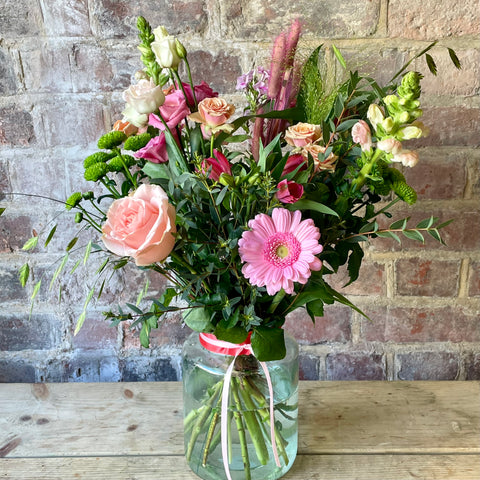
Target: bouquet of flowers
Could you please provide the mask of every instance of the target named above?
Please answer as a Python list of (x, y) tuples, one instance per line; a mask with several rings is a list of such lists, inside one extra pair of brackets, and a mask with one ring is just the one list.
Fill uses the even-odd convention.
[[(387, 86), (380, 86), (372, 79), (347, 70), (342, 54), (334, 48), (339, 63), (345, 68), (345, 80), (330, 86), (322, 74), (319, 46), (303, 63), (295, 55), (301, 29), (299, 21), (275, 40), (270, 69), (258, 68), (239, 78), (236, 89), (245, 93), (247, 109), (239, 116), (235, 106), (212, 90), (207, 83), (194, 84), (185, 47), (162, 27), (153, 30), (143, 17), (138, 18), (141, 59), (145, 68), (136, 74), (136, 83), (125, 91), (123, 117), (98, 142), (99, 151), (85, 158), (85, 179), (103, 187), (101, 193), (75, 192), (66, 201), (66, 209), (76, 211), (75, 221), (101, 235), (103, 246), (92, 239), (86, 247), (84, 261), (94, 252), (109, 253), (98, 270), (99, 279), (110, 269), (117, 270), (132, 262), (142, 269), (157, 272), (169, 281), (162, 296), (143, 309), (138, 304), (104, 314), (114, 325), (126, 321), (139, 328), (141, 345), (148, 347), (150, 332), (167, 312), (182, 311), (185, 324), (202, 335), (203, 341), (248, 346), (248, 355), (235, 353), (235, 373), (210, 384), (201, 401), (189, 411), (185, 419), (187, 459), (201, 437), (200, 462), (205, 466), (218, 438), (220, 405), (231, 387), (235, 405), (232, 416), (223, 412), (226, 432), (235, 422), (242, 456), (242, 472), (249, 479), (254, 462), (268, 463), (267, 443), (276, 446), (285, 464), (290, 466), (284, 436), (268, 412), (268, 394), (242, 371), (259, 372), (258, 362), (281, 360), (286, 352), (283, 324), (288, 313), (304, 307), (312, 319), (323, 315), (324, 305), (339, 302), (356, 309), (347, 298), (330, 286), (327, 277), (346, 264), (351, 283), (357, 279), (363, 256), (362, 242), (381, 236), (400, 241), (400, 235), (423, 242), (425, 233), (442, 242), (439, 230), (446, 225), (431, 217), (411, 227), (407, 218), (384, 224), (392, 215), (389, 211), (396, 202), (415, 203), (416, 195), (397, 166), (414, 167), (419, 155), (404, 142), (425, 135), (428, 129), (420, 122), (420, 74), (403, 67)], [(105, 280), (90, 291), (75, 331), (82, 327), (88, 303), (103, 290)], [(76, 236), (67, 247), (67, 253), (53, 277), (60, 275), (77, 240)], [(433, 44), (414, 58), (424, 55), (433, 72), (436, 66), (428, 52)], [(25, 264), (20, 274), (23, 285), (28, 280), (29, 267)], [(254, 447), (248, 459), (245, 434), (252, 439)], [(35, 236), (25, 248), (34, 247), (39, 239)], [(47, 236), (47, 244), (55, 232), (53, 228)], [(459, 64), (454, 52), (450, 51), (453, 62)]]

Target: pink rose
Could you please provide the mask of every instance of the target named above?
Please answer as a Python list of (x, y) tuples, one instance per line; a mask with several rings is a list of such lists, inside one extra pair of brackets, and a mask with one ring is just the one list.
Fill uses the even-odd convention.
[(325, 153), (326, 149), (325, 147), (315, 144), (310, 144), (302, 149), (302, 154), (307, 161), (309, 153), (312, 157), (315, 165), (316, 172), (317, 171), (327, 170), (333, 172), (335, 169), (335, 165), (338, 157), (332, 153), (328, 157), (321, 162), (318, 158), (318, 153)]
[[(133, 154), (137, 158), (141, 158), (152, 162), (153, 163), (164, 163), (168, 162), (168, 156), (166, 140), (165, 133), (161, 132), (159, 135), (151, 139), (146, 146), (140, 149)], [(170, 131), (178, 144), (179, 142), (178, 136), (175, 130)]]
[[(218, 97), (218, 93), (213, 91), (209, 85), (203, 80), (202, 83), (194, 86), (195, 95), (197, 102), (201, 102), (203, 100), (207, 98), (211, 98)], [(191, 88), (189, 84), (183, 83), (183, 85), (187, 99), (187, 102), (190, 106), (194, 105), (194, 100)]]
[(319, 125), (315, 125), (306, 123), (297, 123), (296, 125), (290, 126), (287, 130), (285, 134), (285, 139), (288, 144), (297, 147), (303, 147), (309, 144), (314, 142), (320, 138), (322, 134), (321, 128)]
[(216, 97), (218, 98), (204, 98), (198, 105), (198, 111), (189, 116), (193, 121), (204, 124), (210, 127), (216, 127), (225, 124), (235, 111), (234, 105), (229, 103), (224, 99)]
[(372, 147), (372, 141), (370, 128), (364, 120), (360, 120), (353, 126), (351, 131), (353, 142), (360, 144), (362, 151), (369, 151)]
[(282, 203), (294, 203), (298, 201), (302, 196), (304, 192), (303, 186), (292, 181), (288, 181), (285, 179), (280, 182), (277, 186), (278, 190), (276, 194), (277, 199)]
[(157, 110), (163, 103), (165, 99), (165, 96), (161, 87), (156, 85), (152, 80), (141, 79), (136, 85), (131, 85), (123, 94), (123, 98), (127, 104), (131, 106), (137, 112), (140, 114), (148, 114)]
[(175, 241), (175, 208), (168, 203), (168, 197), (162, 188), (157, 185), (142, 184), (134, 193), (129, 196), (115, 200), (110, 207), (107, 213), (107, 220), (102, 229), (103, 234), (102, 239), (107, 249), (118, 256), (129, 256), (133, 258), (137, 266), (145, 266), (164, 260), (173, 249)]
[(202, 163), (202, 168), (205, 173), (210, 169), (209, 179), (210, 178), (215, 181), (218, 181), (222, 173), (226, 174), (231, 175), (231, 167), (230, 163), (226, 157), (218, 150), (214, 149), (214, 158), (210, 157), (205, 159)]
[(299, 171), (303, 170), (307, 168), (307, 164), (302, 154), (295, 154), (289, 156), (286, 163), (282, 173), (282, 177), (283, 177), (294, 171), (299, 167)]
[[(173, 129), (178, 126), (181, 121), (190, 113), (190, 109), (188, 107), (183, 94), (182, 90), (174, 90), (165, 96), (165, 101), (159, 110), (162, 117), (165, 121), (169, 129)], [(149, 117), (149, 124), (161, 130), (165, 130), (165, 126), (158, 116), (152, 113)]]

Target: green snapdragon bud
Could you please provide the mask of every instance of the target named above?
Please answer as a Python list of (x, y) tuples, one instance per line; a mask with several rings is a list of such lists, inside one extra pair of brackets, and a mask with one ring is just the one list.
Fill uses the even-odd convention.
[(420, 73), (412, 71), (406, 74), (403, 78), (401, 84), (398, 88), (397, 92), (399, 96), (405, 98), (409, 100), (414, 100), (419, 98), (421, 93), (420, 81), (423, 77)]
[(75, 215), (75, 223), (81, 223), (83, 220), (83, 213), (81, 212), (77, 212)]
[(184, 60), (187, 58), (187, 51), (183, 44), (177, 39), (179, 38), (175, 38), (175, 44), (177, 53), (179, 57), (180, 58)]

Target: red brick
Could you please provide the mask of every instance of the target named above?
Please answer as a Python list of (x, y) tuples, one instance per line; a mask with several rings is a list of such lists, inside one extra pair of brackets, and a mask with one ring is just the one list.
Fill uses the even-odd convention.
[(445, 251), (471, 251), (480, 249), (480, 213), (476, 207), (464, 207), (459, 204), (456, 210), (454, 203), (447, 207), (426, 206), (418, 202), (414, 207), (409, 207), (402, 204), (398, 207), (391, 210), (394, 218), (390, 219), (383, 217), (378, 218), (381, 228), (386, 228), (395, 220), (411, 217), (408, 225), (413, 227), (423, 220), (433, 216), (439, 218), (438, 224), (454, 219), (454, 221), (446, 227), (441, 229), (440, 233), (446, 244), (446, 247), (433, 239), (429, 234), (425, 234), (425, 244), (414, 240), (409, 240), (400, 234), (401, 244), (393, 240), (377, 238), (372, 240), (369, 247), (372, 251), (399, 251), (434, 250), (440, 255)]
[(97, 142), (99, 136), (104, 133), (103, 109), (100, 101), (86, 101), (82, 99), (78, 99), (70, 97), (57, 97), (36, 106), (37, 114), (40, 118), (43, 129), (42, 136), (42, 143), (47, 147), (61, 145), (65, 147), (70, 146), (86, 145), (90, 142)]
[(3, 0), (0, 12), (0, 21), (2, 37), (11, 38), (15, 38), (19, 36), (35, 36), (40, 33), (42, 22), (42, 15), (39, 3), (28, 0)]
[(480, 109), (474, 106), (440, 107), (429, 106), (427, 105), (423, 107), (424, 114), (421, 119), (424, 124), (430, 128), (430, 133), (427, 137), (408, 142), (409, 148), (417, 148), (425, 146), (480, 146), (480, 139), (478, 133), (480, 129)]
[(477, 50), (471, 49), (454, 49), (462, 65), (462, 69), (457, 69), (451, 61), (448, 51), (445, 47), (436, 47), (429, 52), (432, 56), (437, 66), (438, 71), (437, 75), (431, 74), (424, 57), (416, 60), (414, 69), (425, 75), (421, 82), (422, 94), (443, 96), (448, 95), (455, 96), (463, 96), (476, 95), (480, 86), (480, 75), (478, 58), (479, 54)]
[(0, 49), (0, 78), (2, 78), (2, 82), (0, 82), (0, 95), (12, 95), (16, 93), (18, 89), (17, 80), (15, 70), (12, 59), (9, 54), (8, 50), (4, 49)]
[(309, 355), (299, 354), (299, 380), (319, 380), (319, 358), (315, 356)]
[(436, 40), (446, 37), (478, 36), (480, 18), (477, 0), (469, 0), (459, 3), (455, 0), (446, 0), (440, 4), (435, 0), (427, 0), (420, 2), (413, 0), (391, 0), (388, 4), (388, 31), (390, 36), (395, 37), (409, 38), (419, 40)]
[(327, 305), (325, 308), (325, 313), (323, 317), (317, 317), (314, 324), (304, 309), (298, 309), (288, 315), (285, 324), (285, 330), (289, 332), (296, 339), (299, 344), (310, 345), (331, 342), (345, 343), (349, 341), (351, 337), (350, 325), (351, 315), (351, 311), (348, 307)]
[(191, 329), (184, 325), (181, 314), (175, 313), (170, 315), (162, 317), (159, 322), (159, 328), (151, 331), (151, 347), (164, 346), (168, 345), (178, 347), (182, 346), (188, 336), (192, 333)]
[(75, 326), (73, 323), (71, 328), (72, 342), (73, 349), (88, 350), (112, 350), (116, 349), (118, 332), (117, 328), (110, 326), (110, 321), (105, 320), (101, 313), (89, 312), (83, 325), (77, 335), (73, 336)]
[(348, 353), (336, 353), (328, 354), (326, 358), (327, 372), (327, 380), (386, 380), (385, 360), (382, 354), (366, 352), (350, 352)]
[(0, 304), (4, 304), (7, 302), (20, 301), (27, 305), (29, 304), (29, 294), (27, 290), (20, 285), (18, 270), (20, 266), (19, 264), (17, 267), (3, 264), (0, 270)]
[(139, 0), (135, 2), (124, 0), (98, 0), (92, 4), (90, 16), (94, 33), (102, 38), (122, 38), (126, 37), (137, 38), (136, 20), (139, 15), (144, 16), (150, 23), (153, 29), (160, 25), (165, 26), (170, 33), (175, 35), (191, 31), (203, 32), (207, 25), (206, 4), (205, 0), (178, 0), (173, 3), (162, 0), (154, 4), (147, 0)]
[(23, 214), (17, 214), (9, 211), (8, 206), (7, 209), (0, 218), (0, 252), (4, 253), (18, 251), (32, 235), (32, 218)]
[(0, 108), (0, 145), (15, 146), (23, 146), (35, 144), (35, 135), (32, 116), (31, 113), (17, 106), (9, 106)]
[(332, 287), (343, 295), (354, 295), (365, 296), (386, 295), (385, 265), (375, 262), (363, 261), (360, 269), (360, 273), (358, 279), (350, 285), (345, 287), (345, 285), (350, 281), (346, 267), (341, 267), (337, 273), (324, 278)]
[(467, 181), (467, 170), (468, 158), (465, 151), (454, 151), (438, 149), (423, 149), (418, 152), (420, 156), (420, 162), (413, 168), (404, 168), (403, 173), (408, 184), (415, 189), (420, 200), (453, 199), (462, 199)]
[(44, 350), (60, 346), (62, 329), (61, 324), (61, 320), (53, 315), (41, 314), (34, 314), (29, 318), (29, 313), (18, 313), (10, 312), (0, 316), (0, 351)]
[(203, 81), (207, 82), (215, 91), (219, 91), (221, 94), (225, 93), (230, 94), (234, 93), (237, 77), (243, 73), (239, 63), (239, 59), (237, 54), (228, 54), (224, 52), (213, 54), (206, 51), (194, 51), (189, 53), (189, 62), (195, 84), (199, 84)]
[(457, 292), (460, 264), (460, 260), (454, 261), (428, 260), (417, 258), (411, 258), (409, 259), (401, 259), (396, 262), (396, 272), (397, 294), (402, 295), (441, 297), (451, 297), (456, 296)]
[(293, 2), (286, 0), (278, 0), (274, 2), (259, 2), (252, 0), (241, 2), (233, 0), (222, 0), (222, 8), (220, 21), (223, 29), (222, 34), (229, 37), (254, 38), (258, 40), (271, 39), (287, 28), (294, 19), (298, 18), (302, 23), (304, 31), (322, 37), (345, 38), (370, 36), (375, 33), (380, 12), (380, 0), (365, 2), (358, 0), (346, 2), (323, 1), (320, 8), (312, 8), (311, 0), (300, 0)]
[(414, 307), (410, 308), (394, 307), (388, 307), (386, 314), (380, 314), (374, 309), (365, 309), (372, 321), (362, 320), (362, 337), (367, 341), (406, 343), (437, 342), (480, 342), (480, 323), (477, 316), (466, 313), (460, 308), (449, 307), (431, 308)]
[(467, 355), (466, 362), (466, 380), (476, 380), (476, 381), (480, 380), (480, 353), (474, 353)]
[(396, 360), (398, 367), (398, 371), (397, 375), (399, 380), (457, 380), (459, 373), (459, 359), (455, 353), (443, 352), (410, 352), (412, 353), (396, 354)]
[(469, 297), (476, 296), (480, 296), (480, 262), (473, 262), (470, 264), (469, 275)]
[(70, 37), (77, 36), (90, 35), (91, 31), (89, 23), (88, 0), (63, 0), (60, 2), (56, 0), (44, 0), (43, 18), (47, 35), (56, 36), (65, 36)]

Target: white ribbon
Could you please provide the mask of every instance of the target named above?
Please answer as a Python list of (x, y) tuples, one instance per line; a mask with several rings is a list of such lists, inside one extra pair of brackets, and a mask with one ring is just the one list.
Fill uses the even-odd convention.
[[(245, 351), (253, 355), (253, 350), (250, 344), (235, 344), (219, 340), (212, 335), (206, 335), (200, 332), (200, 340), (203, 346), (211, 351), (220, 353), (216, 350), (229, 351), (225, 354), (234, 356), (225, 374), (222, 393), (221, 414), (221, 445), (223, 462), (227, 480), (232, 480), (229, 469), (228, 454), (228, 409), (231, 379), (236, 358)], [(273, 387), (270, 375), (266, 363), (259, 361), (264, 372), (269, 392), (270, 428), (271, 441), (274, 458), (277, 467), (281, 467), (276, 444), (275, 435), (274, 408)]]

